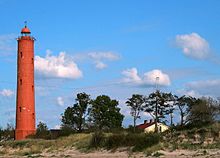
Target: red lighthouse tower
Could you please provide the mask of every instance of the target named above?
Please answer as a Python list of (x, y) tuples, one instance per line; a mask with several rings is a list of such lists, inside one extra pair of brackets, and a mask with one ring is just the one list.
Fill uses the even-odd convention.
[(17, 90), (16, 111), (16, 123), (15, 138), (16, 140), (20, 140), (24, 139), (29, 135), (34, 134), (36, 129), (35, 126), (35, 97), (34, 76), (34, 43), (35, 39), (31, 36), (30, 35), (31, 33), (29, 29), (25, 23), (25, 27), (21, 30), (21, 36), (17, 38), (18, 43), (17, 60)]

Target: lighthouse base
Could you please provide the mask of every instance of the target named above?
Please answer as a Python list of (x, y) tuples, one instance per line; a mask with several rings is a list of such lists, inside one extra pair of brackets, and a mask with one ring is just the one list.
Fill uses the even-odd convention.
[(26, 137), (34, 134), (35, 134), (36, 130), (15, 130), (15, 140), (22, 140), (28, 138)]

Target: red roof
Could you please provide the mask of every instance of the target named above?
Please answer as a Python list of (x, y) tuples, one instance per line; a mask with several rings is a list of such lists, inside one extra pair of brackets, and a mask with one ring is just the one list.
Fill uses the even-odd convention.
[(135, 126), (140, 129), (144, 129), (156, 123), (154, 122), (148, 122), (150, 123), (146, 123)]

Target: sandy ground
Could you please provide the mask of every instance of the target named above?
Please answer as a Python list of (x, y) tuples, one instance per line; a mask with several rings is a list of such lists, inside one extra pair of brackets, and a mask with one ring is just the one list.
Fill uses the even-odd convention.
[[(105, 151), (106, 150), (101, 151), (97, 151), (88, 153), (83, 153), (77, 150), (73, 149), (69, 149), (64, 151), (48, 152), (44, 152), (40, 154), (35, 154), (30, 156), (29, 157), (33, 157), (58, 158), (140, 158), (147, 157), (152, 158), (156, 156), (147, 156), (146, 154), (142, 153), (134, 153), (130, 154), (124, 151), (118, 152), (120, 151), (115, 152)], [(194, 157), (203, 158), (220, 158), (220, 149), (206, 150), (202, 149), (202, 150), (195, 151), (183, 150), (176, 150), (171, 152), (169, 151), (159, 151), (157, 152), (162, 153), (161, 158), (190, 158)], [(11, 155), (12, 156), (6, 155), (0, 155), (1, 158), (21, 158), (22, 156)], [(27, 157), (29, 156), (23, 156), (23, 157)]]

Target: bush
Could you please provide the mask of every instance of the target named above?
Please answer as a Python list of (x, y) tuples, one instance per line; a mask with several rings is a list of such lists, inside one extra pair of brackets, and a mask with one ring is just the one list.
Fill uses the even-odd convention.
[(150, 133), (152, 134), (148, 134), (143, 137), (144, 136), (139, 137), (138, 139), (139, 139), (136, 143), (136, 144), (133, 149), (135, 151), (141, 151), (146, 148), (148, 148), (159, 143), (160, 139), (160, 136), (158, 134)]
[(90, 148), (95, 148), (104, 146), (103, 145), (103, 143), (105, 139), (104, 134), (101, 132), (95, 132), (92, 136), (90, 143), (89, 147), (90, 145)]
[(160, 136), (157, 134), (151, 133), (153, 134), (146, 134), (142, 133), (138, 134), (130, 133), (107, 134), (103, 135), (105, 134), (99, 132), (95, 133), (94, 133), (91, 139), (89, 147), (92, 148), (103, 147), (109, 149), (114, 149), (120, 147), (133, 147), (133, 151), (140, 151), (144, 150), (144, 149), (152, 146), (158, 144), (160, 140)]
[(14, 127), (12, 125), (8, 124), (6, 125), (8, 126), (4, 129), (0, 128), (0, 141), (5, 141), (14, 139)]

